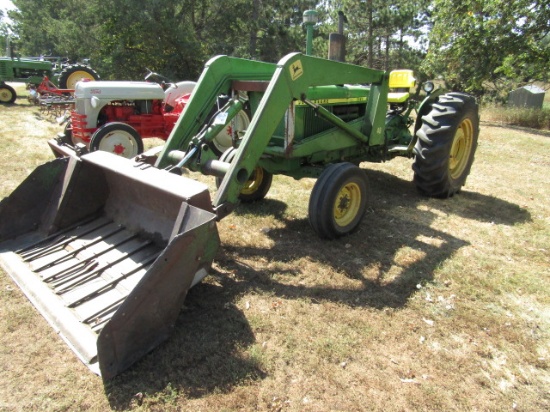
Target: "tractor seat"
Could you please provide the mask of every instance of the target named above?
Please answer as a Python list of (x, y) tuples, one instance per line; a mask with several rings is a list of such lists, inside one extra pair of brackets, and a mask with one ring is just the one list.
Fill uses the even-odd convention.
[(409, 90), (416, 85), (416, 80), (413, 75), (413, 71), (404, 69), (405, 70), (395, 70), (390, 72), (389, 85), (390, 91), (387, 99), (388, 103), (403, 103), (407, 101), (410, 96)]

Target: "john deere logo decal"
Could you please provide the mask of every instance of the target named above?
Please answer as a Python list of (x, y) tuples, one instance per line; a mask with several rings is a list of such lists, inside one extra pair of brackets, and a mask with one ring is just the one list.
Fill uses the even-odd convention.
[(300, 60), (298, 60), (292, 64), (290, 68), (290, 72), (292, 81), (294, 81), (300, 77), (303, 73), (303, 71), (302, 64)]

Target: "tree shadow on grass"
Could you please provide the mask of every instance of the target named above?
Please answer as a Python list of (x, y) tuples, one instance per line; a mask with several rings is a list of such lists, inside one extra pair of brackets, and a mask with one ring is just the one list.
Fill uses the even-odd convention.
[[(216, 261), (222, 272), (214, 272), (211, 281), (198, 285), (189, 292), (182, 312), (170, 339), (129, 370), (104, 386), (113, 409), (125, 409), (139, 402), (138, 392), (158, 398), (161, 403), (170, 398), (170, 390), (194, 399), (215, 392), (227, 392), (243, 381), (262, 379), (266, 376), (260, 364), (249, 358), (242, 358), (242, 348), (255, 344), (255, 337), (246, 317), (233, 303), (238, 297), (254, 289), (289, 299), (309, 298), (312, 302), (321, 301), (339, 302), (353, 307), (402, 308), (417, 290), (417, 285), (433, 282), (435, 270), (469, 242), (448, 231), (434, 229), (431, 225), (437, 215), (446, 214), (476, 221), (512, 225), (530, 220), (529, 213), (518, 206), (500, 199), (466, 191), (448, 200), (429, 199), (418, 195), (412, 183), (380, 171), (368, 171), (372, 200), (365, 218), (356, 232), (339, 240), (329, 241), (319, 239), (310, 228), (307, 219), (292, 219), (285, 213), (287, 205), (271, 198), (255, 204), (239, 206), (235, 213), (274, 216), (280, 228), (269, 230), (267, 234), (274, 242), (270, 248), (223, 245)], [(310, 287), (278, 281), (281, 275), (299, 275), (302, 269), (290, 266), (301, 257), (326, 265), (347, 277), (362, 281), (363, 287), (349, 290), (327, 286)], [(255, 269), (244, 262), (260, 258), (289, 264), (287, 269)], [(407, 265), (397, 263), (397, 255), (400, 251), (421, 256)], [(225, 276), (228, 272), (235, 272), (238, 279)], [(366, 267), (371, 275), (364, 276)]]
[[(268, 249), (253, 247), (245, 248), (226, 245), (224, 249), (231, 260), (262, 258), (275, 261), (291, 262), (303, 257), (332, 267), (350, 278), (363, 280), (364, 288), (360, 295), (350, 291), (349, 305), (366, 305), (378, 308), (403, 306), (415, 290), (417, 284), (432, 281), (434, 271), (460, 248), (469, 244), (467, 240), (458, 237), (453, 233), (432, 228), (432, 224), (437, 215), (455, 216), (479, 222), (509, 225), (531, 221), (529, 212), (517, 205), (497, 198), (473, 192), (464, 191), (449, 199), (431, 199), (418, 194), (413, 183), (381, 171), (368, 171), (371, 199), (367, 213), (356, 232), (346, 237), (332, 241), (321, 240), (313, 232), (306, 219), (288, 220), (284, 215), (285, 204), (275, 200), (265, 200), (261, 208), (261, 214), (271, 214), (277, 218), (282, 227), (269, 231), (268, 235), (273, 239), (274, 245)], [(295, 288), (285, 285), (274, 291), (288, 297), (307, 296), (341, 300), (342, 291), (330, 288)], [(402, 268), (396, 261), (397, 253), (404, 250), (425, 256)], [(255, 278), (263, 279), (268, 288), (279, 288), (276, 282), (272, 282), (270, 271), (263, 268), (261, 272), (250, 274)], [(364, 278), (364, 268), (377, 268), (378, 276), (374, 278)], [(244, 213), (252, 213), (255, 204), (244, 206)], [(398, 268), (399, 276), (388, 276), (389, 271)]]
[[(473, 192), (464, 191), (449, 199), (431, 199), (418, 194), (413, 183), (384, 172), (368, 170), (371, 199), (367, 213), (357, 231), (341, 239), (330, 241), (319, 239), (309, 226), (307, 219), (290, 220), (285, 217), (285, 204), (276, 200), (266, 199), (258, 210), (259, 214), (275, 216), (281, 228), (270, 230), (267, 235), (275, 242), (271, 248), (224, 246), (225, 255), (220, 258), (221, 264), (244, 275), (248, 284), (286, 298), (306, 298), (336, 301), (352, 306), (368, 306), (380, 309), (388, 307), (399, 308), (404, 306), (417, 289), (417, 285), (432, 282), (435, 271), (461, 248), (470, 244), (468, 240), (459, 238), (450, 230), (439, 230), (432, 227), (435, 218), (444, 215), (486, 223), (513, 225), (530, 221), (531, 217), (528, 211), (515, 204), (493, 197)], [(329, 287), (306, 287), (283, 284), (273, 280), (273, 276), (281, 273), (280, 268), (271, 270), (264, 268), (260, 271), (241, 265), (240, 261), (264, 258), (270, 261), (292, 263), (303, 257), (330, 267), (350, 278), (362, 281), (363, 287), (360, 291), (336, 289)], [(398, 263), (398, 253), (424, 257), (412, 259), (410, 264), (405, 265)], [(241, 205), (240, 213), (253, 213), (256, 205)], [(366, 267), (378, 275), (365, 276)], [(289, 271), (299, 275), (300, 268)]]
[(116, 410), (124, 410), (140, 404), (142, 396), (161, 409), (170, 407), (168, 402), (175, 397), (182, 396), (190, 398), (198, 398), (214, 392), (225, 393), (230, 391), (241, 382), (262, 379), (266, 376), (258, 362), (239, 355), (239, 349), (253, 344), (255, 339), (248, 322), (243, 313), (233, 304), (239, 289), (232, 287), (232, 280), (227, 278), (223, 285), (208, 283), (202, 283), (191, 289), (187, 296), (184, 307), (168, 340), (122, 374), (108, 382), (104, 382), (105, 392), (112, 408)]

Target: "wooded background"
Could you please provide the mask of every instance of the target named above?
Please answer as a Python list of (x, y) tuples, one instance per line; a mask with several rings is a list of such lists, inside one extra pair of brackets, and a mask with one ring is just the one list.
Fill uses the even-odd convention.
[(5, 45), (5, 37), (9, 35), (15, 43), (17, 52), (25, 56), (51, 55), (68, 57), (72, 60), (87, 58), (104, 79), (129, 80), (143, 79), (147, 67), (174, 80), (197, 79), (208, 58), (220, 54), (276, 62), (288, 52), (305, 50), (305, 29), (302, 23), (303, 11), (315, 8), (319, 13), (319, 23), (315, 26), (314, 55), (326, 57), (329, 32), (337, 32), (338, 10), (346, 14), (347, 62), (383, 69), (412, 68), (419, 78), (439, 78), (445, 81), (448, 87), (491, 98), (503, 97), (511, 88), (534, 82), (548, 82), (550, 54), (550, 0), (412, 0), (341, 0), (337, 1), (285, 0), (165, 0), (63, 0), (12, 0), (17, 9), (0, 14), (0, 39)]

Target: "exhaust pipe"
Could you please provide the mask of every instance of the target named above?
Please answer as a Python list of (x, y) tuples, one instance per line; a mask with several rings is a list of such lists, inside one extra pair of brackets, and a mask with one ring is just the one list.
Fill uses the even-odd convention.
[(338, 33), (330, 33), (329, 38), (328, 59), (336, 61), (345, 62), (345, 55), (346, 53), (345, 48), (346, 38), (343, 32), (344, 23), (348, 22), (346, 17), (342, 11), (338, 11)]

